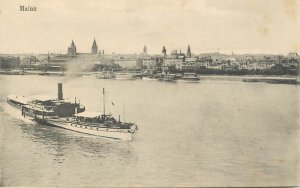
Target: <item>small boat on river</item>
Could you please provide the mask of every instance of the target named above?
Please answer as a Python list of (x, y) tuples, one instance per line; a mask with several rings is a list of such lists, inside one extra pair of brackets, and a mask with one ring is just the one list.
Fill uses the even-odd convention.
[(172, 82), (177, 80), (176, 75), (177, 74), (166, 74), (163, 78), (164, 81), (167, 81)]
[(101, 71), (103, 72), (99, 72), (91, 74), (83, 75), (83, 77), (91, 78), (102, 79), (114, 79), (115, 77), (115, 76), (114, 72), (106, 71)]
[(135, 75), (132, 73), (116, 73), (115, 75), (115, 79), (122, 80), (132, 80), (136, 79)]
[(184, 72), (183, 77), (180, 78), (181, 81), (192, 82), (199, 82), (200, 80), (200, 79), (196, 73), (185, 73)]

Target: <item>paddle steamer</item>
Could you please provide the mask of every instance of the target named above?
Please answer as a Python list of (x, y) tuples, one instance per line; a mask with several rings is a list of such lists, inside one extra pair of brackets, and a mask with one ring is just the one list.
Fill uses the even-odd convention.
[(29, 98), (22, 96), (11, 95), (7, 96), (7, 102), (12, 109), (24, 119), (30, 120), (41, 124), (59, 127), (62, 128), (82, 133), (103, 137), (121, 140), (133, 140), (133, 134), (137, 133), (138, 127), (134, 123), (124, 122), (120, 122), (120, 115), (118, 121), (110, 114), (105, 114), (105, 91), (103, 87), (103, 114), (96, 112), (90, 112), (86, 111), (84, 106), (76, 102), (76, 97), (74, 103), (63, 99), (62, 85), (60, 82), (58, 85), (58, 95), (57, 99), (52, 99), (48, 97), (44, 96), (36, 96)]

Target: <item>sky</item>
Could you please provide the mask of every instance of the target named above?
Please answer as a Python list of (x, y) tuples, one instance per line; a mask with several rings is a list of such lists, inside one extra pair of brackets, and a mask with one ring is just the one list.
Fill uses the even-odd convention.
[[(7, 53), (67, 53), (67, 49), (73, 39), (79, 53), (90, 52), (92, 43), (95, 37), (99, 48), (107, 53), (141, 53), (145, 44), (150, 54), (160, 54), (163, 46), (167, 48), (167, 53), (176, 49), (186, 52), (188, 44), (194, 54), (217, 52), (230, 54), (257, 53), (284, 54), (291, 52), (300, 52), (300, 0), (165, 0), (91, 0), (87, 1), (71, 0), (12, 0), (8, 1), (0, 0), (0, 54)], [(19, 10), (21, 5), (36, 7), (37, 12), (23, 12)]]

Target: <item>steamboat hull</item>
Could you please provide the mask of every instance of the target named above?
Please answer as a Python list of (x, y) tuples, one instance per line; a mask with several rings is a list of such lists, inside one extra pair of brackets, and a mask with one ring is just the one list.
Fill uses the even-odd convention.
[(103, 127), (93, 127), (91, 126), (78, 124), (74, 122), (69, 122), (65, 120), (59, 118), (47, 117), (42, 118), (42, 116), (36, 116), (28, 114), (24, 115), (20, 114), (22, 113), (22, 106), (20, 105), (13, 105), (10, 103), (8, 103), (7, 106), (9, 112), (12, 116), (24, 121), (24, 122), (31, 123), (37, 122), (37, 123), (49, 126), (53, 126), (73, 131), (85, 134), (93, 135), (106, 138), (125, 141), (129, 141), (133, 140), (131, 130), (129, 129), (107, 128)]
[(99, 127), (93, 127), (91, 126), (78, 124), (74, 122), (69, 122), (64, 120), (56, 119), (46, 119), (44, 120), (40, 119), (36, 119), (37, 122), (45, 125), (58, 127), (69, 130), (77, 132), (91, 135), (98, 136), (106, 138), (120, 140), (127, 141), (131, 141), (132, 139), (132, 134), (129, 129), (118, 129)]
[(12, 105), (9, 103), (5, 106), (5, 111), (9, 113), (12, 116), (27, 123), (32, 123), (34, 122), (34, 118), (30, 116), (26, 116), (25, 114), (25, 116), (21, 114), (22, 108), (22, 106), (18, 106)]
[[(36, 96), (33, 98), (28, 98), (21, 96), (11, 95), (7, 96), (7, 103), (11, 110), (13, 111), (12, 116), (21, 118), (23, 120), (33, 122), (38, 122), (36, 123), (52, 126), (54, 126), (81, 133), (107, 138), (128, 141), (132, 141), (132, 136), (138, 129), (136, 125), (132, 123), (123, 123), (117, 120), (109, 114), (105, 115), (105, 105), (104, 108), (104, 112), (102, 115), (97, 112), (89, 112), (85, 111), (85, 107), (77, 103), (75, 97), (75, 103), (72, 103), (63, 99), (62, 85), (60, 82), (58, 85), (58, 92), (57, 99), (50, 99), (49, 97), (41, 96)], [(103, 89), (103, 96), (104, 94), (104, 87)]]

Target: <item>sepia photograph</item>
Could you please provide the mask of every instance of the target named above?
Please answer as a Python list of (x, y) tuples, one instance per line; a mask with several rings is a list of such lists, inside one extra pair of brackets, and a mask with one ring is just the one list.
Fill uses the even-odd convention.
[(2, 0), (0, 4), (0, 187), (293, 187), (300, 186), (300, 89), (300, 0), (91, 0), (87, 1), (77, 0)]

